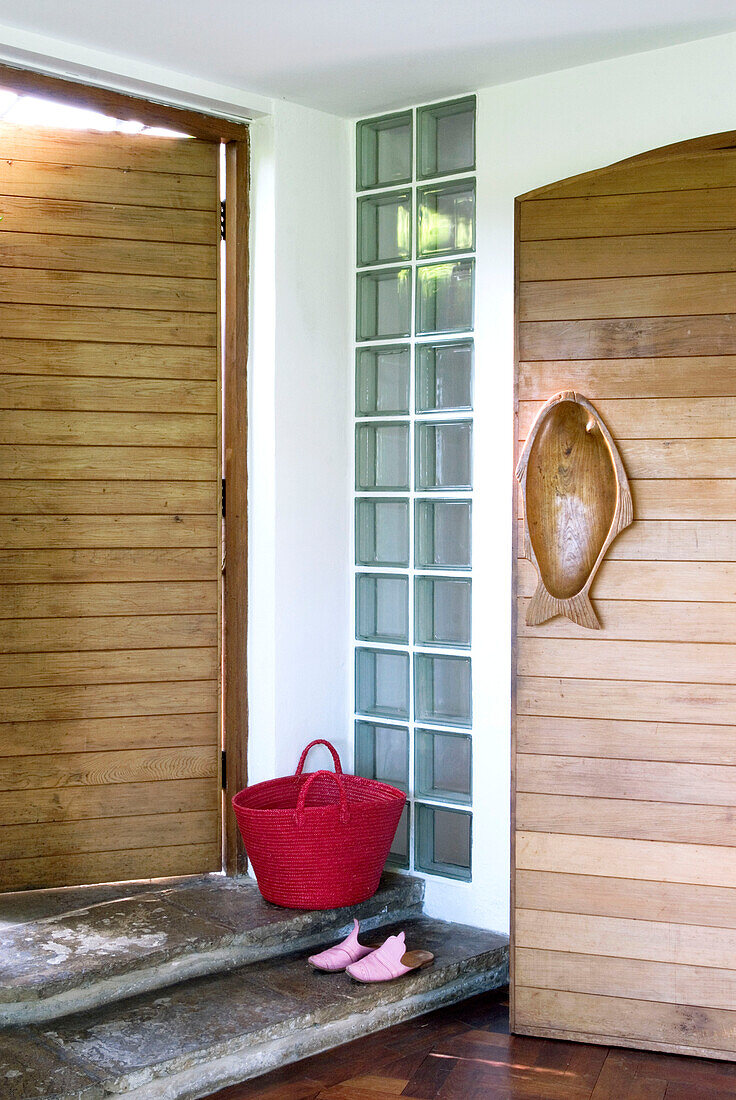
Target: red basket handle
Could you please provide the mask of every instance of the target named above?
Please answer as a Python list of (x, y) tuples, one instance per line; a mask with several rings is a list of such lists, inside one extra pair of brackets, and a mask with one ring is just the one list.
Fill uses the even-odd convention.
[(334, 747), (328, 740), (320, 739), (315, 739), (306, 746), (301, 755), (294, 775), (300, 776), (308, 753), (313, 746), (320, 744), (325, 745), (329, 750), (334, 761), (335, 773), (342, 774), (342, 768), (339, 755)]
[(299, 792), (296, 809), (296, 822), (299, 827), (303, 824), (306, 796), (314, 780), (319, 776), (328, 776), (336, 782), (338, 788), (340, 800), (340, 822), (346, 823), (350, 816), (346, 795), (341, 772), (330, 772), (326, 770), (321, 770), (308, 775)]

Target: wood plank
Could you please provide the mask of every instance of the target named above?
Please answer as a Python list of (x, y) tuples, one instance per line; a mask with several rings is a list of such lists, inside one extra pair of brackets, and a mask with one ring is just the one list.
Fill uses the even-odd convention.
[(736, 288), (736, 272), (710, 272), (701, 274), (649, 276), (536, 281), (521, 284), (519, 290), (519, 316), (522, 321), (541, 321), (598, 318), (659, 317), (691, 315), (710, 315), (729, 312), (733, 305)]
[(50, 410), (1, 410), (0, 415), (0, 437), (5, 443), (55, 445), (67, 443), (73, 445), (133, 446), (137, 445), (158, 446), (212, 447), (216, 445), (217, 433), (217, 415), (173, 413), (85, 412)]
[(55, 549), (81, 548), (194, 547), (216, 547), (218, 542), (218, 525), (216, 516), (136, 516), (100, 516), (91, 524), (89, 517), (71, 516), (0, 516), (0, 544), (6, 549), (36, 548)]
[[(216, 251), (211, 245), (139, 241), (133, 242), (112, 238), (54, 235), (4, 231), (0, 236), (0, 268), (30, 268), (44, 271), (97, 272), (186, 278), (192, 280), (207, 280), (217, 278)], [(12, 273), (5, 271), (4, 275), (9, 279)]]
[(733, 952), (736, 945), (736, 930), (677, 924), (670, 924), (667, 920), (659, 921), (632, 920), (587, 915), (563, 914), (521, 909), (517, 919), (517, 948), (522, 947), (564, 952), (573, 944), (577, 954), (604, 955), (631, 960), (640, 959), (655, 962), (678, 963), (693, 966), (721, 968), (732, 973)]
[[(634, 868), (639, 879), (731, 888), (736, 887), (736, 849), (732, 847), (633, 840), (616, 838), (570, 836), (529, 832), (517, 832), (517, 868), (566, 874), (598, 875), (603, 868), (609, 878), (631, 878)], [(521, 933), (517, 922), (517, 943), (531, 946)], [(626, 921), (626, 934), (634, 934), (636, 921)], [(705, 931), (693, 926), (696, 937)], [(660, 923), (658, 934), (662, 939), (664, 931)], [(576, 939), (576, 948), (581, 950), (581, 941)], [(597, 922), (609, 919), (596, 917)], [(628, 957), (636, 957), (629, 951)]]
[(526, 241), (519, 250), (519, 276), (521, 281), (650, 275), (663, 275), (736, 270), (736, 231), (726, 230), (595, 237), (560, 240)]
[(712, 805), (688, 804), (672, 801), (647, 801), (610, 797), (603, 788), (599, 797), (581, 797), (568, 795), (517, 793), (516, 806), (516, 826), (523, 831), (562, 833), (578, 835), (614, 837), (645, 840), (720, 845), (728, 837), (733, 835), (736, 827), (736, 811), (733, 805)]
[(217, 617), (213, 603), (211, 613), (196, 615), (187, 614), (79, 617), (1, 619), (0, 624), (0, 653), (39, 653), (115, 649), (144, 649), (198, 647), (215, 647), (218, 643)]
[[(29, 620), (61, 617), (74, 619), (89, 616), (133, 616), (193, 614), (211, 613), (217, 599), (217, 580), (207, 582), (79, 583), (71, 585), (59, 583), (0, 585), (0, 620)], [(5, 637), (12, 637), (16, 626), (3, 625), (2, 632)], [(33, 631), (33, 625), (29, 621), (28, 632)]]
[(666, 913), (668, 922), (736, 929), (736, 889), (636, 879), (518, 870), (515, 883), (517, 903), (520, 908), (649, 920), (657, 921)]
[[(670, 439), (674, 437), (712, 439), (717, 431), (720, 438), (733, 438), (736, 434), (736, 398), (713, 398), (667, 399), (605, 399), (598, 402), (595, 407), (620, 446), (622, 457), (626, 460), (626, 441), (636, 439)], [(542, 402), (519, 402), (519, 439), (526, 439), (542, 406)]]
[(213, 245), (219, 234), (219, 209), (196, 211), (150, 206), (126, 206), (124, 219), (118, 205), (98, 202), (85, 202), (46, 198), (7, 196), (2, 199), (4, 231), (67, 236), (96, 237), (136, 241), (143, 240), (204, 245)]
[(150, 783), (119, 784), (85, 787), (48, 788), (24, 791), (0, 792), (0, 815), (5, 824), (28, 824), (43, 822), (88, 820), (106, 814), (121, 817), (145, 813), (150, 810), (152, 796), (154, 792), (158, 813), (165, 814), (192, 810), (219, 809), (221, 794), (210, 776), (204, 779), (157, 781), (154, 788)]
[(0, 303), (23, 303), (78, 307), (100, 307), (167, 310), (210, 313), (216, 312), (216, 279), (176, 278), (153, 275), (118, 274), (65, 270), (59, 271), (0, 266)]
[(607, 957), (604, 953), (596, 956), (570, 952), (547, 951), (519, 948), (516, 953), (517, 978), (520, 985), (618, 997), (625, 997), (677, 1004), (682, 1003), (718, 1009), (732, 1009), (736, 996), (736, 972), (729, 970), (697, 966)]
[(94, 343), (89, 341), (3, 338), (3, 355), (0, 361), (0, 373), (40, 375), (46, 378), (53, 376), (117, 377), (202, 379), (217, 380), (217, 348), (112, 343)]
[(143, 133), (132, 137), (126, 134), (60, 130), (44, 127), (23, 127), (0, 121), (0, 137), (4, 157), (12, 161), (36, 161), (44, 164), (79, 165), (157, 172), (187, 173), (215, 177), (217, 170), (217, 146), (211, 142), (186, 139), (165, 139)]
[(678, 480), (658, 479), (635, 479), (630, 483), (634, 499), (635, 515), (642, 519), (703, 520), (707, 521), (728, 520), (736, 518), (736, 509), (734, 505), (736, 481), (727, 479), (693, 479)]
[[(619, 1042), (625, 1045), (647, 1045), (656, 1049), (672, 1049), (674, 1035), (680, 1050), (692, 1049), (693, 1053), (730, 1058), (736, 1021), (736, 1012), (630, 999), (519, 987), (517, 992), (516, 1009), (520, 1027), (552, 1030), (561, 1038), (573, 1033), (582, 1041)], [(564, 1020), (565, 1028), (559, 1027)]]
[(41, 378), (24, 375), (4, 375), (0, 392), (0, 408), (9, 409), (84, 411), (113, 411), (117, 414), (128, 411), (144, 412), (148, 414), (180, 412), (217, 414), (217, 386), (215, 381), (128, 379), (84, 378)]
[(39, 686), (56, 686), (74, 684), (149, 683), (157, 681), (170, 682), (215, 679), (218, 674), (218, 655), (216, 647), (188, 647), (177, 649), (136, 649), (132, 650), (108, 649), (101, 651), (28, 653), (21, 657), (13, 653), (0, 655), (0, 689)]
[(659, 191), (720, 188), (736, 185), (736, 157), (733, 149), (722, 148), (715, 151), (691, 152), (678, 156), (661, 151), (661, 156), (651, 155), (651, 159), (632, 158), (594, 172), (586, 173), (554, 185), (550, 192), (556, 199), (601, 195), (626, 194), (640, 194), (652, 191)]
[(212, 481), (131, 481), (97, 480), (63, 481), (26, 479), (4, 480), (0, 478), (0, 514), (89, 514), (209, 514), (217, 511), (217, 485), (214, 493)]
[(217, 711), (219, 685), (217, 681), (198, 680), (192, 682), (150, 683), (143, 689), (140, 684), (104, 684), (59, 686), (39, 688), (16, 688), (0, 690), (0, 711), (4, 722), (49, 721), (143, 715), (209, 713)]
[(217, 841), (204, 844), (141, 848), (119, 852), (109, 851), (58, 856), (51, 860), (47, 858), (14, 859), (3, 861), (2, 878), (4, 888), (10, 890), (34, 888), (48, 888), (110, 880), (123, 882), (138, 879), (147, 879), (221, 871), (221, 853)]
[(527, 200), (521, 204), (520, 235), (522, 241), (532, 240), (611, 236), (730, 229), (736, 228), (736, 187), (723, 187), (709, 191), (706, 198), (700, 189), (559, 199)]
[(171, 580), (184, 580), (197, 581), (217, 579), (220, 565), (216, 550), (211, 548), (137, 548), (133, 549), (41, 550), (0, 550), (0, 575), (6, 583), (31, 584), (41, 583), (108, 582)]
[[(521, 362), (518, 367), (518, 381), (519, 399), (523, 401), (546, 401), (549, 395), (569, 388), (583, 392), (595, 404), (606, 398), (637, 398), (732, 397), (736, 395), (736, 356), (703, 356), (659, 358), (594, 359)], [(736, 265), (736, 233), (733, 256)]]
[[(161, 780), (194, 779), (216, 776), (219, 765), (219, 752), (215, 744), (198, 746), (123, 750), (49, 754), (33, 756), (0, 758), (0, 790), (33, 790), (54, 787), (104, 786), (118, 783), (157, 782)], [(155, 800), (155, 788), (151, 788), (151, 798)]]
[[(677, 601), (680, 596), (690, 601), (721, 602), (730, 600), (736, 584), (736, 564), (728, 562), (628, 561), (608, 560), (603, 563), (593, 586), (593, 598), (614, 599), (632, 599)], [(518, 590), (523, 597), (531, 597), (536, 587), (537, 575), (530, 561), (523, 559), (519, 561)]]
[[(618, 536), (607, 552), (607, 558), (618, 560), (736, 561), (736, 521), (701, 522), (668, 520), (658, 521), (638, 520)], [(523, 528), (519, 520), (519, 545), (523, 550)]]
[[(19, 196), (79, 202), (115, 204), (132, 208), (150, 207), (194, 211), (212, 211), (219, 202), (216, 178), (211, 176), (183, 175), (157, 170), (151, 171), (132, 168), (103, 167), (8, 159), (4, 154), (0, 163), (0, 196)], [(119, 218), (124, 221), (121, 211)]]
[[(114, 817), (71, 822), (45, 822), (38, 825), (0, 825), (0, 860), (39, 858), (54, 858), (70, 854), (145, 848), (155, 835), (158, 846), (209, 843), (219, 829), (217, 809), (166, 814), (155, 813), (118, 819)], [(152, 798), (150, 809), (157, 804)]]
[[(33, 756), (62, 753), (71, 754), (110, 750), (145, 750), (154, 745), (158, 748), (210, 746), (217, 741), (217, 713), (210, 714), (156, 715), (148, 716), (49, 722), (23, 722), (11, 724), (0, 724), (0, 743), (4, 757)], [(113, 816), (117, 811), (112, 803), (107, 807), (100, 807), (88, 816)], [(216, 800), (212, 798), (208, 804), (214, 806)], [(145, 812), (144, 808), (132, 812)]]
[(736, 353), (736, 314), (718, 314), (713, 316), (608, 319), (535, 322), (519, 323), (519, 357), (524, 360), (605, 359), (731, 355)]
[(736, 685), (668, 684), (665, 691), (660, 683), (632, 682), (623, 688), (616, 681), (584, 679), (558, 679), (547, 677), (518, 677), (518, 714), (620, 720), (666, 722), (731, 726), (736, 708)]
[(170, 447), (119, 447), (63, 445), (0, 445), (0, 478), (11, 479), (67, 481), (90, 480), (148, 481), (177, 480), (181, 482), (196, 481), (215, 481), (218, 473), (219, 456), (216, 448)]
[(629, 760), (654, 760), (693, 763), (736, 765), (736, 725), (724, 726), (671, 723), (660, 721), (620, 721), (605, 719), (552, 718), (519, 715), (517, 727), (517, 748), (519, 753), (594, 757)]
[(216, 346), (216, 314), (154, 309), (115, 309), (71, 306), (18, 304), (1, 304), (0, 309), (0, 327), (9, 338), (32, 338), (40, 332), (53, 332), (58, 339), (122, 342), (171, 345)]
[(577, 679), (593, 678), (626, 681), (656, 681), (689, 683), (696, 674), (700, 683), (732, 684), (736, 681), (736, 645), (711, 643), (617, 641), (600, 638), (590, 639), (549, 638), (525, 636), (519, 639), (517, 668), (521, 675), (560, 677), (573, 671)]

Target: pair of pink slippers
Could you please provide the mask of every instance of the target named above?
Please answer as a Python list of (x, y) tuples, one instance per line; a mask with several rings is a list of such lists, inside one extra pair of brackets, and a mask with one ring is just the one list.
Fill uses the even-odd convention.
[(344, 941), (308, 958), (308, 962), (315, 969), (326, 972), (345, 972), (356, 981), (364, 983), (389, 981), (402, 976), (413, 970), (427, 967), (434, 961), (434, 955), (427, 951), (406, 951), (404, 932), (388, 937), (382, 945), (377, 948), (362, 945), (358, 942), (359, 922), (354, 918), (353, 929)]

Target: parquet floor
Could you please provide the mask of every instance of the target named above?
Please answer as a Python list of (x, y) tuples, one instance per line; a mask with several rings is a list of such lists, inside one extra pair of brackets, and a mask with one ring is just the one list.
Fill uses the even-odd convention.
[(705, 1100), (736, 1100), (736, 1064), (508, 1035), (508, 1004), (504, 994), (493, 994), (402, 1024), (216, 1094), (211, 1100), (443, 1100)]

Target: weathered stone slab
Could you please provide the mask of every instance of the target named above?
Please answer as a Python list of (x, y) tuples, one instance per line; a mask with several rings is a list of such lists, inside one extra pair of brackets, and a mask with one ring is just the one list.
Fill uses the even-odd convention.
[(30, 1100), (35, 1097), (41, 1100), (57, 1100), (71, 1098), (75, 1100), (98, 1100), (107, 1094), (98, 1082), (79, 1068), (70, 1064), (61, 1056), (35, 1040), (28, 1032), (22, 1030), (0, 1034), (0, 1097), (4, 1100)]
[(189, 876), (157, 880), (154, 884), (149, 880), (134, 881), (123, 883), (18, 891), (0, 894), (0, 930), (17, 928), (20, 924), (57, 917), (96, 905), (139, 895), (153, 893), (183, 885), (198, 885), (210, 878), (219, 878), (223, 876)]

